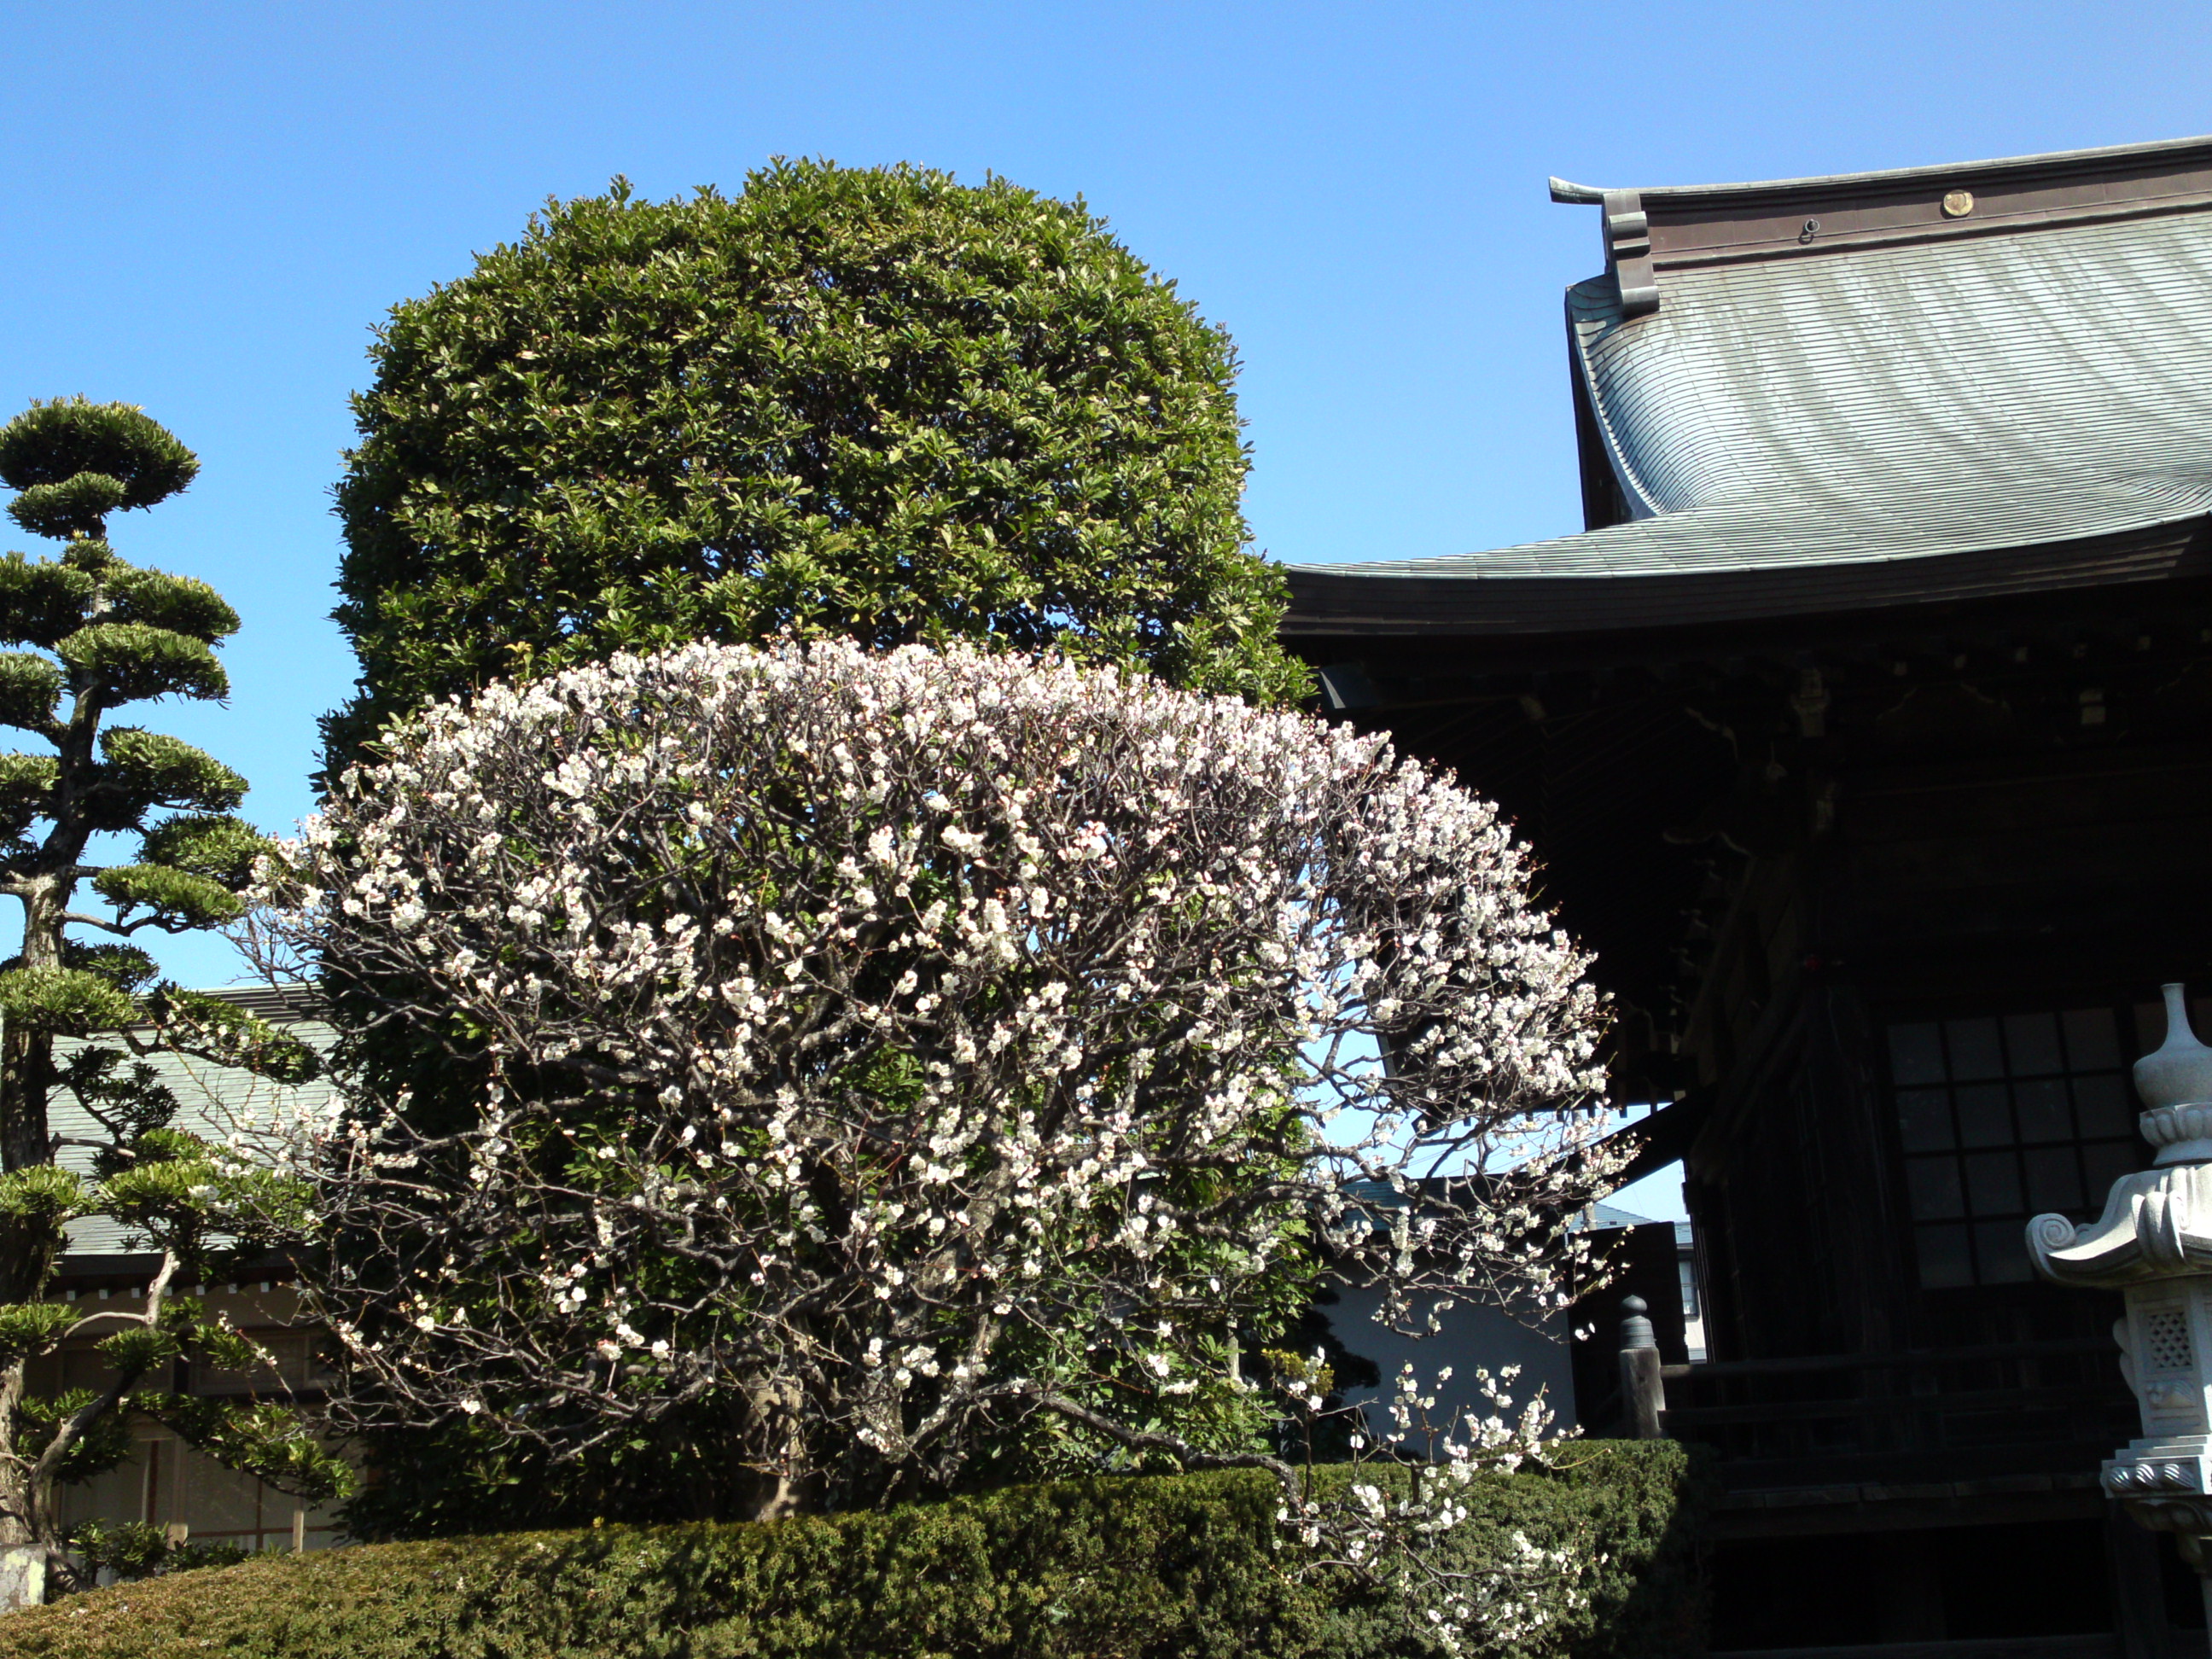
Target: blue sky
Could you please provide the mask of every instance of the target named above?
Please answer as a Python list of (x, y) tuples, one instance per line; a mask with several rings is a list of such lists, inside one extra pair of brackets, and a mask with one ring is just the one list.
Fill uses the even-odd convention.
[[(1287, 561), (1429, 556), (1577, 528), (1559, 291), (1597, 266), (1595, 214), (1546, 201), (1548, 173), (1603, 185), (1678, 183), (1872, 168), (2186, 135), (2212, 129), (2206, 14), (2188, 6), (1789, 6), (786, 4), (44, 4), (4, 0), (9, 69), (0, 105), (0, 418), (33, 398), (76, 392), (142, 404), (200, 452), (205, 471), (187, 496), (114, 526), (124, 556), (209, 578), (240, 607), (234, 706), (155, 718), (234, 762), (257, 783), (247, 810), (273, 829), (307, 811), (317, 716), (343, 698), (353, 669), (327, 614), (338, 544), (328, 504), (371, 330), (391, 303), (466, 271), (473, 252), (514, 236), (545, 197), (594, 191), (618, 172), (653, 196), (725, 185), (776, 153), (988, 172), (1090, 204), (1239, 342), (1255, 467), (1249, 506), (1259, 546)], [(206, 984), (233, 974), (216, 943), (170, 946), (172, 971)]]

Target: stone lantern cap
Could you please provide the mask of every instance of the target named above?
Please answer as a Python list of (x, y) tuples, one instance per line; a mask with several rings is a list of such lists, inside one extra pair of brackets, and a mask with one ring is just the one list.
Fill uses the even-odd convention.
[(2151, 1170), (2123, 1176), (2113, 1184), (2100, 1218), (2083, 1229), (2057, 1213), (2038, 1216), (2027, 1224), (2027, 1248), (2037, 1269), (2045, 1278), (2065, 1285), (2118, 1288), (2166, 1278), (2212, 1274), (2212, 1050), (2198, 1041), (2190, 1025), (2183, 986), (2164, 986), (2168, 1030), (2163, 1046), (2136, 1062), (2133, 1076), (2145, 1108), (2138, 1121), (2143, 1137), (2158, 1149)]

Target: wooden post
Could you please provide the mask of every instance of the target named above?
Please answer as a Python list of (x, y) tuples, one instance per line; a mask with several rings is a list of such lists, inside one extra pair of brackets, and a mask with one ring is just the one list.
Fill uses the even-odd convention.
[(1630, 1433), (1638, 1439), (1654, 1439), (1662, 1437), (1662, 1419), (1666, 1408), (1661, 1357), (1648, 1315), (1648, 1305), (1641, 1297), (1632, 1296), (1624, 1299), (1620, 1357), (1621, 1394), (1626, 1423)]

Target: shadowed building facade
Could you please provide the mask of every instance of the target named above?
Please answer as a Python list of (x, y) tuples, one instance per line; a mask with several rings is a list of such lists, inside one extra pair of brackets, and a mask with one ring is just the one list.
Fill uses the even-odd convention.
[[(149, 1523), (184, 1543), (230, 1546), (250, 1552), (328, 1547), (342, 1538), (333, 1505), (307, 1504), (198, 1452), (167, 1427), (142, 1415), (129, 1424), (131, 1454), (114, 1468), (60, 1492), (63, 1522)], [(244, 1269), (239, 1281), (179, 1286), (256, 1341), (274, 1364), (239, 1373), (179, 1359), (166, 1383), (179, 1393), (229, 1400), (266, 1399), (289, 1404), (317, 1395), (322, 1379), (289, 1262), (274, 1258)], [(83, 1321), (80, 1334), (30, 1367), (33, 1394), (103, 1389), (114, 1377), (96, 1345), (118, 1328), (99, 1318), (106, 1311), (137, 1315), (161, 1260), (143, 1237), (107, 1217), (73, 1221), (54, 1290)], [(175, 1126), (221, 1145), (240, 1132), (259, 1133), (281, 1119), (330, 1108), (334, 1094), (326, 1079), (295, 1085), (274, 1084), (246, 1072), (169, 1053), (152, 1052), (146, 1061), (179, 1103)], [(226, 988), (210, 993), (325, 1050), (332, 1036), (303, 996), (270, 990)], [(58, 1090), (51, 1110), (63, 1165), (88, 1176), (99, 1128), (82, 1103)]]
[(1684, 1160), (1711, 1363), (1669, 1368), (1668, 1431), (1714, 1446), (1727, 1491), (1716, 1559), (1715, 1647), (1741, 1651), (1856, 1644), (2142, 1656), (2203, 1653), (2193, 1589), (2099, 1494), (2098, 1462), (2135, 1431), (2109, 1330), (2118, 1298), (2031, 1282), (2023, 1225), (2039, 1211), (2091, 1216), (2113, 1176), (2146, 1163), (2124, 1073), (2162, 1034), (2155, 988), (2167, 979), (2212, 986), (2212, 139), (1753, 185), (1601, 191), (1553, 181), (1554, 199), (1596, 210), (1607, 269), (1568, 292), (1565, 325), (1587, 528), (1534, 545), (1420, 562), (1294, 567), (1286, 638), (1321, 671), (1326, 704), (1498, 799), (1547, 863), (1546, 890), (1620, 1001), (1618, 1098), (1672, 1103), (1638, 1126), (1644, 1169)]

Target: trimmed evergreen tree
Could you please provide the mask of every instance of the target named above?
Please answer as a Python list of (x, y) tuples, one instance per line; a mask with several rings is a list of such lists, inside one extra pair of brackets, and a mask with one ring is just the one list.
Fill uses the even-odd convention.
[[(214, 647), (238, 627), (236, 613), (205, 583), (123, 562), (106, 541), (106, 519), (117, 510), (149, 507), (186, 487), (198, 468), (192, 453), (136, 407), (73, 399), (36, 404), (0, 430), (0, 481), (18, 492), (9, 514), (24, 530), (64, 543), (58, 557), (0, 557), (0, 643), (24, 648), (0, 652), (0, 722), (35, 740), (30, 751), (0, 753), (0, 891), (21, 905), (21, 950), (0, 972), (0, 1534), (16, 1596), (72, 1578), (56, 1489), (110, 1468), (130, 1454), (132, 1416), (153, 1416), (216, 1460), (305, 1496), (330, 1497), (347, 1486), (347, 1472), (278, 1401), (198, 1401), (171, 1390), (179, 1359), (239, 1370), (268, 1358), (188, 1293), (233, 1261), (264, 1251), (306, 1204), (295, 1186), (175, 1126), (180, 1106), (147, 1057), (166, 1048), (290, 1083), (307, 1080), (317, 1062), (305, 1045), (222, 1000), (157, 981), (155, 963), (132, 936), (218, 927), (237, 919), (264, 838), (234, 815), (247, 782), (214, 757), (173, 737), (108, 718), (128, 705), (172, 696), (221, 702), (229, 688)], [(71, 1221), (110, 1217), (159, 1259), (143, 1297), (85, 1306), (58, 1299), (55, 1279)], [(105, 1386), (41, 1394), (29, 1387), (40, 1358), (96, 1335)], [(93, 861), (109, 836), (137, 836), (135, 856), (113, 865)], [(58, 1135), (52, 1109), (65, 1100), (93, 1133)]]
[(933, 170), (791, 161), (754, 173), (739, 195), (641, 203), (619, 180), (610, 194), (551, 204), (519, 242), (483, 254), (471, 274), (395, 308), (374, 350), (376, 383), (355, 401), (362, 436), (337, 492), (346, 541), (337, 616), (362, 664), (360, 695), (330, 722), (328, 762), (339, 769), (392, 717), (497, 680), (700, 639), (752, 643), (787, 632), (845, 635), (876, 647), (963, 640), (1152, 671), (1176, 685), (1275, 702), (1303, 693), (1306, 672), (1275, 640), (1285, 599), (1281, 574), (1248, 549), (1234, 346), (1085, 209), (993, 179), (972, 187)]

